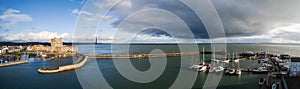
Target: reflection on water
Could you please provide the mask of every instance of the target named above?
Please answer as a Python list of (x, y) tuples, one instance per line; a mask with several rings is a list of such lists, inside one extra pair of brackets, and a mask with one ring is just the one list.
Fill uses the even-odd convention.
[[(0, 67), (0, 88), (29, 88), (58, 89), (58, 88), (62, 89), (67, 88), (78, 89), (82, 88), (77, 78), (74, 70), (59, 73), (51, 74), (39, 74), (37, 71), (38, 68), (45, 67), (56, 67), (62, 65), (70, 64), (73, 62), (72, 58), (68, 58), (52, 60), (47, 60), (29, 58), (29, 63), (25, 64), (7, 67)], [(100, 69), (108, 83), (115, 88), (167, 88), (172, 85), (176, 78), (177, 78), (180, 66), (180, 57), (168, 57), (167, 62), (166, 69), (160, 77), (153, 81), (149, 83), (137, 83), (129, 80), (119, 74), (114, 65), (112, 59), (105, 59), (97, 60)], [(258, 88), (257, 83), (259, 78), (266, 75), (261, 74), (257, 74), (247, 73), (243, 72), (241, 76), (233, 76), (223, 75), (218, 87), (220, 89), (238, 89), (242, 88), (245, 89), (249, 89)], [(294, 55), (298, 55), (299, 46), (287, 45), (278, 45), (256, 44), (229, 44), (227, 48), (228, 51), (241, 52), (249, 50), (256, 52), (265, 51), (278, 54), (283, 53), (291, 53)], [(149, 53), (155, 49), (160, 49), (166, 53), (171, 52), (179, 52), (179, 49), (177, 45), (131, 45), (128, 53)], [(111, 50), (111, 45), (78, 45), (80, 53), (85, 54), (110, 54)], [(145, 71), (149, 69), (151, 65), (147, 59), (140, 59), (138, 60), (131, 60), (131, 62), (136, 69), (141, 71)], [(206, 78), (207, 74), (202, 72), (198, 74), (198, 76), (193, 88), (202, 88)], [(257, 66), (256, 61), (254, 60), (240, 60), (240, 68), (252, 68)], [(206, 50), (211, 50), (209, 45), (199, 45), (200, 50), (204, 46)], [(128, 51), (129, 50), (117, 49), (113, 51), (118, 52), (121, 54)], [(205, 61), (206, 63), (210, 63), (211, 55), (205, 55), (206, 60)], [(237, 64), (232, 64), (230, 63), (225, 66), (232, 67), (237, 67)], [(93, 73), (93, 70), (86, 70), (90, 73)], [(183, 64), (187, 67), (191, 64)], [(192, 71), (187, 68), (186, 69), (188, 71)], [(87, 65), (90, 64), (88, 60)], [(199, 55), (200, 57), (203, 55)]]

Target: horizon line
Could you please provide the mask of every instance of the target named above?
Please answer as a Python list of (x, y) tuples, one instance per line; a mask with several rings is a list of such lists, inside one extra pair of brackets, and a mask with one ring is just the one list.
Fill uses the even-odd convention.
[[(225, 43), (207, 43), (209, 42), (205, 43), (159, 43), (161, 42), (155, 43), (141, 42), (125, 43), (103, 43), (87, 42), (64, 42), (62, 43), (69, 44), (300, 44), (300, 43), (245, 43), (247, 42), (243, 43), (242, 42), (240, 43), (231, 42)], [(7, 43), (22, 44), (26, 44), (30, 43), (29, 44), (31, 43), (36, 44), (40, 43), (44, 44), (51, 43), (49, 42), (0, 42), (0, 46), (2, 43)]]

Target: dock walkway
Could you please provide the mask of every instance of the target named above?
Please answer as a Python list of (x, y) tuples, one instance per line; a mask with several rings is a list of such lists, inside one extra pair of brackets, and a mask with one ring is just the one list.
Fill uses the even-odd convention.
[[(118, 59), (127, 58), (142, 58), (157, 57), (169, 57), (184, 56), (192, 55), (205, 54), (210, 54), (213, 52), (182, 52), (180, 53), (173, 53), (157, 54), (127, 54), (111, 55), (85, 55), (88, 56), (90, 58), (97, 58), (101, 59), (110, 58), (108, 59), (114, 58)], [(224, 54), (227, 52), (216, 52), (216, 54)]]
[(55, 73), (64, 71), (76, 69), (81, 67), (84, 66), (84, 65), (86, 62), (88, 58), (87, 56), (79, 56), (77, 61), (73, 64), (62, 66), (60, 66), (56, 68), (39, 68), (37, 71), (40, 73)]
[(24, 60), (22, 61), (12, 62), (8, 63), (0, 64), (0, 67), (3, 67), (16, 65), (28, 63), (28, 60)]

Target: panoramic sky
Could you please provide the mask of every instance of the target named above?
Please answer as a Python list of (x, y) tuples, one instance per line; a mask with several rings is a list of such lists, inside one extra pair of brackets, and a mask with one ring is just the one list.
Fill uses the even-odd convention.
[[(31, 0), (0, 0), (0, 42), (49, 42), (52, 37), (63, 37), (65, 42), (71, 42), (74, 34), (74, 30), (79, 27), (76, 23), (80, 21), (84, 21), (91, 22), (99, 20), (99, 18), (103, 18), (103, 22), (101, 24), (95, 23), (85, 23), (88, 24), (95, 24), (100, 25), (93, 29), (99, 30), (95, 33), (98, 37), (98, 42), (106, 43), (117, 42), (126, 42), (127, 37), (134, 35), (134, 38), (130, 38), (130, 42), (170, 43), (174, 43), (178, 42), (183, 43), (195, 42), (202, 43), (207, 43), (214, 39), (215, 43), (219, 40), (225, 40), (229, 43), (300, 43), (300, 11), (299, 0), (221, 0), (211, 0), (212, 5), (218, 14), (224, 28), (226, 38), (221, 36), (211, 38), (203, 23), (196, 13), (186, 5), (177, 0), (125, 0), (117, 4), (113, 3), (118, 0)], [(87, 34), (83, 34), (79, 36), (82, 40), (95, 38), (95, 35)], [(101, 14), (93, 11), (103, 12), (108, 9), (110, 10), (105, 14)], [(84, 9), (86, 7), (92, 7), (96, 7), (92, 10)], [(142, 31), (136, 34), (135, 34), (138, 28)], [(116, 5), (110, 9), (109, 5)], [(120, 34), (115, 34), (116, 32), (120, 32)], [(209, 17), (213, 19), (217, 17)], [(200, 6), (197, 8), (204, 8)], [(155, 28), (158, 26), (162, 28)], [(181, 25), (183, 23), (186, 25)]]

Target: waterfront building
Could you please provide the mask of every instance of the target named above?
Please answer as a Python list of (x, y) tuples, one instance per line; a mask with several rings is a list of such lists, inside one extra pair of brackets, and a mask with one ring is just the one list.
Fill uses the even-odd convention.
[(33, 47), (31, 46), (27, 46), (26, 49), (26, 51), (33, 51)]
[(8, 48), (7, 46), (3, 46), (2, 49), (2, 54), (3, 54), (7, 53), (9, 49)]
[(22, 50), (22, 46), (8, 46), (8, 52), (6, 53), (17, 53), (21, 51)]
[(300, 57), (293, 57), (291, 58), (290, 71), (290, 76), (300, 76)]
[(53, 53), (56, 54), (76, 54), (78, 49), (76, 48), (78, 47), (63, 45), (63, 41), (62, 38), (54, 38), (52, 39), (51, 40), (51, 46), (39, 45), (28, 46), (27, 48), (28, 52), (29, 50), (37, 52)]

